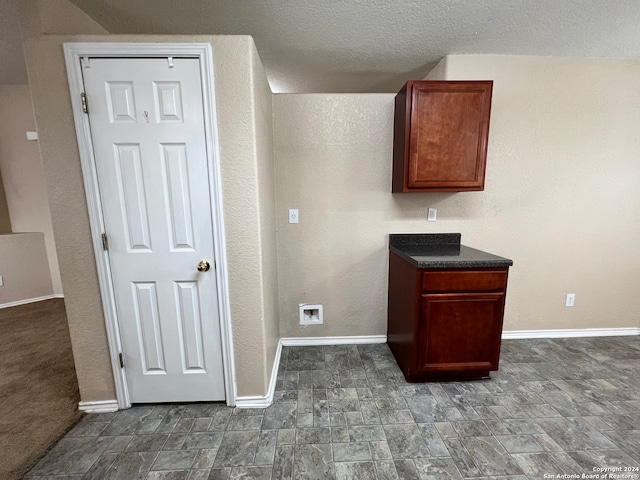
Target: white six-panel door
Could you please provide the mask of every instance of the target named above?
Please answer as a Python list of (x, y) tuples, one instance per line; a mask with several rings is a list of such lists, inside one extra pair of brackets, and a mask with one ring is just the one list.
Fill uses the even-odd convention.
[[(214, 245), (199, 63), (197, 58), (174, 58), (171, 63), (165, 58), (92, 58), (82, 69), (89, 110), (89, 119), (108, 246), (108, 252), (131, 403), (223, 400), (225, 396), (214, 266)], [(203, 259), (212, 265), (208, 271), (198, 271), (197, 266)]]

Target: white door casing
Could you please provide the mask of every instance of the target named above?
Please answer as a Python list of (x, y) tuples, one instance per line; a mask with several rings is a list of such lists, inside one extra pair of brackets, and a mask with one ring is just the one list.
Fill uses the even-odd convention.
[[(223, 237), (214, 242), (214, 236), (223, 235), (218, 167), (211, 137), (216, 125), (207, 132), (206, 125), (213, 111), (206, 109), (210, 93), (202, 83), (202, 52), (194, 58), (100, 58), (114, 55), (105, 44), (65, 44), (72, 94), (78, 82), (77, 72), (80, 58), (85, 55), (84, 81), (89, 107), (89, 122), (74, 109), (92, 226), (100, 276), (112, 357), (122, 347), (126, 368), (120, 374), (122, 382), (116, 381), (119, 408), (124, 408), (135, 402), (226, 400), (231, 406), (235, 401), (225, 262)], [(97, 250), (96, 234), (103, 226), (107, 234), (110, 249), (105, 253)], [(146, 47), (139, 44), (108, 44), (115, 50), (133, 57), (135, 47)], [(205, 259), (212, 265), (208, 272), (197, 272), (198, 262)], [(92, 134), (83, 149), (81, 135)], [(88, 164), (82, 150), (95, 155)], [(99, 50), (95, 58), (87, 46)], [(97, 205), (99, 219), (91, 214)], [(74, 98), (74, 107), (82, 107)]]

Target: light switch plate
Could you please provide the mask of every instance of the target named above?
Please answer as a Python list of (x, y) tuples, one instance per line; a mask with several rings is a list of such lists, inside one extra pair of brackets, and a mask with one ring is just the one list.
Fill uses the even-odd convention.
[(570, 293), (566, 295), (565, 307), (573, 307), (575, 303), (575, 294), (571, 293)]
[(429, 208), (428, 210), (428, 214), (427, 221), (432, 222), (436, 222), (437, 210), (436, 208)]
[(3, 277), (1, 275), (0, 278), (0, 286), (3, 286), (4, 285), (3, 281)]

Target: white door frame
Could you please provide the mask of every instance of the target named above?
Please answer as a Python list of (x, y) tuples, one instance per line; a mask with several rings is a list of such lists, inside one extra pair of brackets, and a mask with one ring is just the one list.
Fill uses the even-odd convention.
[(126, 379), (126, 370), (120, 367), (119, 355), (122, 351), (119, 327), (115, 306), (115, 297), (107, 251), (103, 250), (101, 234), (105, 232), (88, 114), (83, 113), (81, 95), (84, 91), (81, 63), (82, 57), (107, 57), (116, 58), (139, 57), (168, 57), (190, 57), (199, 59), (202, 85), (207, 159), (209, 167), (209, 178), (214, 246), (215, 272), (216, 276), (226, 402), (230, 406), (234, 406), (237, 397), (233, 351), (233, 345), (229, 295), (221, 179), (215, 101), (212, 47), (206, 43), (79, 43), (63, 43), (75, 125), (87, 202), (93, 245), (97, 268), (118, 405), (119, 409), (129, 408), (131, 404)]

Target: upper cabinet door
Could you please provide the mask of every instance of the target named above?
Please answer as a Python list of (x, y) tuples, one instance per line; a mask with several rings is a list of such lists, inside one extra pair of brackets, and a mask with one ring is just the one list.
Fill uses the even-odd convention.
[(484, 189), (484, 183), (492, 88), (492, 81), (409, 81), (397, 95), (395, 104), (393, 192), (460, 191), (478, 191)]

